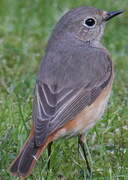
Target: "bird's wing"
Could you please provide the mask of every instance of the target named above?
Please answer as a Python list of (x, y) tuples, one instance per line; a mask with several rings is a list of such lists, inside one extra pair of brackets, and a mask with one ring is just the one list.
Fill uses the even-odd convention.
[(111, 77), (112, 72), (111, 65), (109, 65), (105, 71), (105, 72), (99, 80), (98, 79), (92, 84), (93, 79), (90, 77), (86, 77), (88, 80), (88, 84), (84, 84), (75, 88), (73, 87), (60, 89), (60, 91), (56, 91), (56, 87), (49, 85), (51, 84), (46, 84), (39, 81), (36, 85), (35, 95), (35, 99), (33, 112), (33, 116), (35, 127), (35, 137), (36, 143), (37, 145), (41, 145), (48, 136), (50, 134), (54, 132), (61, 127), (67, 122), (71, 120), (81, 111), (86, 107), (93, 103), (98, 96), (101, 92), (103, 88), (107, 85)]

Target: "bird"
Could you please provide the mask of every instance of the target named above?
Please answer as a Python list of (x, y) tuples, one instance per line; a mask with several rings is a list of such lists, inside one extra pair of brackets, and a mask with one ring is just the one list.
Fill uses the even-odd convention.
[(35, 85), (33, 104), (32, 121), (32, 127), (29, 136), (19, 154), (11, 164), (9, 170), (12, 175), (24, 178), (30, 175), (37, 161), (46, 148), (49, 147), (49, 154), (51, 151), (51, 144), (55, 141), (62, 138), (69, 138), (78, 136), (79, 141), (78, 141), (83, 151), (87, 165), (88, 170), (91, 171), (86, 156), (83, 137), (88, 130), (93, 127), (102, 116), (108, 103), (109, 98), (111, 94), (114, 76), (114, 69), (110, 54), (101, 42), (104, 31), (105, 25), (110, 19), (124, 12), (123, 10), (113, 11), (109, 12), (93, 7), (83, 6), (70, 10), (64, 15), (60, 19), (54, 28), (49, 39), (45, 50), (45, 54), (41, 62)]

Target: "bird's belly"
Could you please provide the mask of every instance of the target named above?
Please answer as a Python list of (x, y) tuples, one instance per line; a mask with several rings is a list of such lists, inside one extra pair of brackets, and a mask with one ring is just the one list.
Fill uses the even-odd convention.
[(107, 96), (106, 94), (106, 97), (99, 102), (96, 102), (99, 100), (95, 100), (97, 101), (94, 103), (84, 111), (82, 112), (80, 116), (80, 120), (79, 121), (77, 120), (76, 124), (76, 128), (74, 130), (74, 136), (76, 133), (76, 135), (80, 133), (82, 134), (86, 132), (89, 129), (95, 125), (98, 119), (99, 120), (101, 118), (104, 113), (106, 107), (110, 96), (110, 94), (109, 92)]
[(112, 86), (112, 82), (111, 82), (106, 86), (108, 87), (104, 88), (100, 95), (97, 98), (91, 105), (87, 107), (82, 111), (72, 120), (71, 120), (64, 125), (57, 133), (55, 137), (55, 139), (59, 139), (57, 138), (62, 137), (66, 136), (68, 137), (72, 136), (75, 136), (79, 134), (83, 134), (84, 133), (94, 125), (97, 121), (97, 120), (101, 118), (104, 113), (105, 109), (109, 99), (111, 91)]

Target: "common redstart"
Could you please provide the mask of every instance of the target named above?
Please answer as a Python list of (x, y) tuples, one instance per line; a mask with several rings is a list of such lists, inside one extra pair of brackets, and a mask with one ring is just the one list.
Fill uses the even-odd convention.
[(10, 171), (14, 176), (27, 177), (31, 172), (41, 154), (50, 143), (60, 138), (65, 137), (79, 136), (79, 142), (84, 152), (84, 146), (82, 138), (85, 132), (92, 127), (103, 114), (112, 90), (113, 76), (113, 67), (110, 55), (104, 46), (100, 42), (106, 22), (113, 17), (119, 14), (123, 13), (123, 11), (118, 11), (108, 12), (92, 7), (79, 7), (68, 12), (61, 18), (55, 27), (49, 40), (43, 60), (42, 60), (35, 87), (35, 96), (33, 104), (33, 125), (29, 136), (18, 156), (11, 164)]

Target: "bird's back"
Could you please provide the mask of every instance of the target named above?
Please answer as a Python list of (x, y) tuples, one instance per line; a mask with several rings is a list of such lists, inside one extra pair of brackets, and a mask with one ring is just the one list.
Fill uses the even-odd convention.
[(108, 74), (107, 78), (111, 73), (112, 69), (112, 62), (110, 57), (107, 51), (103, 48), (92, 47), (92, 46), (87, 43), (79, 42), (77, 40), (75, 44), (75, 42), (71, 42), (67, 43), (68, 42), (55, 43), (52, 48), (49, 48), (50, 45), (48, 45), (48, 50), (45, 52), (47, 52), (42, 61), (40, 70), (38, 78), (39, 81), (52, 84), (56, 84), (58, 87), (63, 88), (74, 87), (78, 84), (79, 86), (84, 84), (86, 86), (90, 80), (92, 78), (91, 82), (94, 86), (94, 84), (99, 82), (100, 83), (102, 79), (106, 78), (106, 74), (108, 73)]

